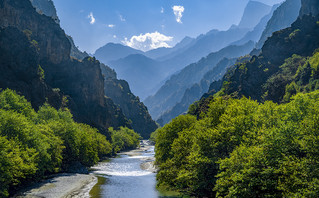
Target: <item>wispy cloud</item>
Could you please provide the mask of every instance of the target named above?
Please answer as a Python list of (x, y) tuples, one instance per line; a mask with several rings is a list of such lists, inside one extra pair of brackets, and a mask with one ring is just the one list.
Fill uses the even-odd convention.
[(164, 9), (165, 8), (161, 7), (161, 11), (159, 12), (164, 13)]
[(113, 24), (108, 24), (107, 26), (110, 28), (114, 28), (116, 26)]
[(164, 35), (156, 31), (156, 32), (151, 33), (141, 34), (137, 36), (136, 35), (131, 37), (130, 39), (125, 38), (124, 42), (123, 40), (122, 42), (126, 45), (130, 47), (144, 51), (146, 51), (162, 47), (172, 47), (167, 43), (173, 40), (173, 37)]
[(121, 14), (119, 15), (120, 21), (125, 22), (126, 20)]
[(94, 24), (96, 20), (95, 19), (92, 12), (90, 12), (90, 15), (89, 13), (88, 17), (90, 20), (90, 24)]
[(176, 6), (176, 5), (172, 7), (174, 14), (176, 18), (176, 20), (178, 23), (182, 23), (181, 19), (182, 19), (183, 14), (184, 10), (184, 7), (182, 6)]
[(117, 36), (115, 35), (113, 35), (113, 38), (117, 38)]

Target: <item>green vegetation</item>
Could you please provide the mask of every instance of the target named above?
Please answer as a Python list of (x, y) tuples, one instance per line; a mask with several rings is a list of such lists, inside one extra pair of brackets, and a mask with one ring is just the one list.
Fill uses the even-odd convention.
[(139, 136), (133, 131), (126, 128), (122, 128), (118, 131), (112, 130), (113, 145), (101, 134), (95, 129), (87, 125), (74, 122), (72, 115), (67, 108), (57, 110), (45, 103), (36, 113), (27, 100), (23, 97), (18, 95), (13, 91), (8, 89), (0, 92), (0, 173), (0, 197), (6, 197), (27, 182), (41, 179), (46, 175), (68, 170), (75, 163), (80, 163), (87, 167), (91, 166), (98, 162), (102, 156), (111, 155), (113, 150), (118, 150), (118, 144), (124, 142), (122, 149), (127, 149), (132, 148), (137, 145)]
[(289, 103), (279, 105), (268, 101), (262, 104), (246, 98), (237, 99), (217, 97), (211, 101), (206, 111), (199, 114), (197, 119), (194, 115), (181, 115), (168, 124), (156, 131), (156, 162), (159, 167), (157, 178), (159, 187), (165, 187), (199, 197), (316, 197), (319, 193), (319, 157), (319, 90), (306, 94), (300, 93), (292, 97)]
[(112, 141), (113, 153), (115, 154), (120, 151), (126, 150), (133, 149), (137, 148), (139, 144), (139, 140), (141, 139), (140, 135), (136, 133), (131, 129), (129, 129), (126, 127), (120, 127), (120, 129), (118, 130), (114, 130), (113, 128), (109, 128), (109, 130), (111, 133)]
[(40, 80), (44, 80), (45, 78), (45, 74), (43, 68), (39, 65), (38, 64), (38, 69), (37, 73), (40, 78)]

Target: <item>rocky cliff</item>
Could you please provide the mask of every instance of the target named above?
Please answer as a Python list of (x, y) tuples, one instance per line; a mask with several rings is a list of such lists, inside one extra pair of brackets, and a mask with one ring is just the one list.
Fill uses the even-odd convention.
[(106, 69), (102, 69), (105, 79), (104, 83), (105, 87), (105, 94), (109, 97), (120, 107), (124, 114), (130, 121), (132, 128), (138, 133), (145, 139), (149, 138), (151, 133), (157, 129), (157, 125), (152, 119), (148, 112), (146, 106), (140, 101), (139, 97), (136, 97), (131, 91), (128, 84), (125, 80), (120, 80), (116, 79), (116, 75), (114, 76), (107, 66), (101, 66)]
[[(68, 95), (68, 106), (77, 121), (86, 123), (98, 128), (106, 133), (108, 127), (112, 126), (115, 127), (127, 125), (127, 121), (119, 108), (113, 104), (113, 102), (105, 97), (104, 90), (104, 79), (101, 73), (100, 64), (96, 59), (88, 57), (81, 62), (75, 59), (70, 58), (70, 53), (71, 45), (64, 32), (56, 22), (50, 17), (37, 13), (35, 9), (28, 0), (20, 0), (19, 2), (14, 0), (0, 0), (0, 26), (4, 32), (10, 31), (10, 28), (15, 28), (16, 35), (24, 41), (26, 48), (28, 42), (34, 46), (37, 56), (36, 61), (31, 61), (29, 65), (33, 66), (32, 73), (25, 69), (20, 72), (19, 76), (34, 76), (34, 66), (42, 75), (41, 80), (49, 89), (52, 88), (61, 95)], [(33, 55), (27, 56), (21, 51), (20, 55), (6, 47), (5, 51), (7, 55), (5, 63), (10, 68), (14, 67), (19, 68), (28, 67), (24, 64), (28, 59), (32, 59)], [(41, 102), (32, 102), (37, 108), (48, 95), (45, 91), (33, 88), (20, 93), (26, 95), (30, 95), (35, 90), (41, 92), (43, 98), (36, 96)], [(15, 37), (8, 37), (8, 34), (4, 34), (3, 41), (12, 42), (12, 46), (18, 45)], [(3, 89), (10, 86), (17, 86), (16, 81), (8, 79), (8, 82), (0, 85)], [(5, 70), (0, 74), (2, 80), (6, 75), (9, 70)], [(22, 61), (16, 62), (17, 55), (20, 60)], [(36, 66), (32, 65), (36, 62)], [(22, 33), (25, 35), (24, 39)]]

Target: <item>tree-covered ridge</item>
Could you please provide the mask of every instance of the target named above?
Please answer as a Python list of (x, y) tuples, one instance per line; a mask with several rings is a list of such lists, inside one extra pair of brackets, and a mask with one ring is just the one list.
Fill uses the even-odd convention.
[(73, 120), (72, 115), (67, 108), (61, 108), (59, 111), (45, 103), (37, 112), (33, 109), (30, 103), (22, 96), (17, 95), (14, 91), (8, 89), (0, 93), (0, 191), (0, 197), (5, 197), (9, 195), (9, 192), (13, 192), (21, 186), (29, 181), (39, 180), (47, 175), (71, 169), (73, 165), (79, 163), (86, 167), (91, 166), (98, 162), (101, 157), (106, 156), (110, 156), (114, 150), (118, 151), (127, 148), (136, 148), (139, 143), (139, 135), (127, 128), (121, 128), (120, 131), (130, 131), (124, 136), (117, 136), (117, 131), (111, 130), (113, 136), (117, 137), (117, 141), (124, 142), (123, 147), (117, 148), (114, 141), (112, 145), (104, 135), (100, 134), (97, 129), (93, 128), (88, 125), (77, 123)]
[[(294, 22), (291, 27), (275, 32), (265, 43), (262, 49), (262, 53), (258, 56), (253, 56), (250, 61), (234, 67), (224, 76), (223, 81), (222, 94), (239, 98), (242, 96), (250, 97), (259, 101), (272, 100), (278, 102), (282, 101), (285, 94), (281, 87), (285, 87), (293, 81), (304, 81), (301, 84), (305, 85), (310, 83), (318, 77), (316, 75), (310, 76), (312, 75), (301, 74), (299, 70), (306, 71), (298, 66), (304, 66), (303, 62), (298, 62), (297, 57), (307, 59), (307, 57), (315, 56), (314, 51), (319, 48), (319, 38), (318, 40), (319, 28), (318, 17), (314, 17), (310, 15), (304, 15)], [(298, 74), (299, 72), (299, 76), (293, 76)]]
[(313, 197), (318, 194), (319, 164), (318, 156), (319, 122), (318, 116), (319, 98), (319, 91), (306, 94), (299, 93), (288, 103), (279, 105), (272, 102), (259, 103), (247, 98), (237, 99), (217, 97), (208, 104), (208, 110), (200, 115), (198, 119), (194, 116), (189, 114), (180, 116), (156, 132), (156, 161), (159, 167), (157, 178), (159, 186), (163, 186), (184, 192), (199, 197), (207, 196), (213, 197)]

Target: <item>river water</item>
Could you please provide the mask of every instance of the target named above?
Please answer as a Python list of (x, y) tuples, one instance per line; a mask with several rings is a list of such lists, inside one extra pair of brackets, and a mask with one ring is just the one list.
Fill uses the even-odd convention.
[(139, 149), (125, 153), (120, 154), (118, 158), (114, 158), (107, 162), (102, 162), (97, 165), (93, 167), (95, 175), (99, 176), (99, 181), (97, 185), (93, 188), (94, 190), (90, 192), (91, 197), (106, 198), (153, 198), (164, 197), (155, 189), (156, 183), (156, 173), (154, 173), (153, 165), (151, 165), (154, 160), (154, 146), (146, 146)]

